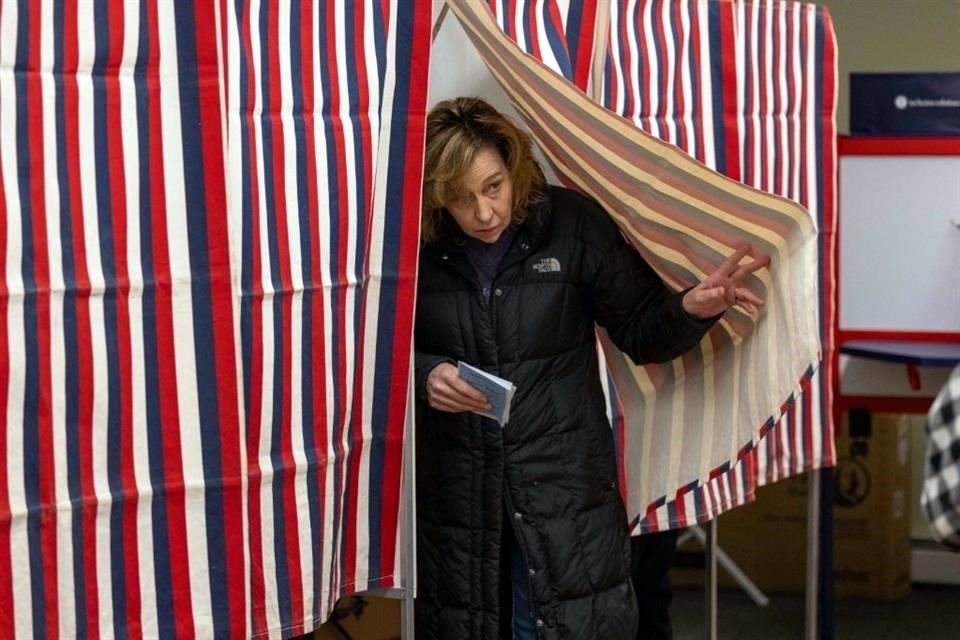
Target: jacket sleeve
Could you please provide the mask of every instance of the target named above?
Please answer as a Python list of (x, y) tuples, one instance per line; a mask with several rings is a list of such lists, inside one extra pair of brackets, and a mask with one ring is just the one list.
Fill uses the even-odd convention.
[(415, 391), (416, 399), (422, 401), (426, 401), (427, 397), (426, 384), (429, 373), (438, 365), (445, 362), (456, 365), (456, 361), (448, 357), (423, 352), (419, 350), (415, 350)]
[(595, 321), (606, 329), (613, 343), (638, 364), (667, 362), (695, 347), (720, 316), (706, 319), (699, 319), (687, 313), (682, 306), (682, 298), (686, 291), (672, 292), (651, 267), (627, 241), (613, 221), (601, 207), (589, 201), (584, 204), (581, 234), (581, 277)]

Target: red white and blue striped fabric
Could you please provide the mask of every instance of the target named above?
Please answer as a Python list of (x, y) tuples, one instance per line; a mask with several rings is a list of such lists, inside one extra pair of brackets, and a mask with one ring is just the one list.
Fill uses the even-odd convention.
[(163, 0), (0, 1), (0, 637), (278, 637), (313, 629), (343, 592), (398, 584), (398, 510), (416, 260), (430, 10), (428, 2), (301, 3), (288, 0), (170, 2)]
[[(834, 372), (833, 343), (836, 292), (834, 267), (836, 153), (833, 142), (836, 96), (835, 43), (828, 12), (811, 5), (788, 2), (717, 0), (613, 0), (590, 5), (594, 18), (579, 14), (579, 24), (609, 21), (607, 44), (595, 95), (603, 105), (649, 133), (674, 144), (710, 168), (748, 184), (791, 199), (807, 207), (820, 229), (820, 326), (823, 361), (819, 369), (811, 369), (801, 382), (802, 393), (792, 396), (784, 406), (782, 419), (762, 426), (758, 437), (747, 442), (703, 481), (693, 482), (649, 503), (641, 500), (630, 468), (669, 464), (670, 456), (649, 450), (640, 455), (627, 453), (627, 440), (643, 441), (635, 408), (622, 397), (639, 395), (622, 355), (607, 347), (610, 374), (604, 379), (621, 457), (621, 483), (637, 533), (703, 522), (752, 499), (756, 486), (811, 469), (833, 465), (832, 406)], [(560, 25), (571, 9), (568, 3), (546, 0), (542, 2), (489, 2), (500, 26), (523, 49), (584, 90), (590, 88), (560, 62), (556, 45), (546, 52), (535, 44), (545, 41), (550, 22), (531, 20), (532, 15), (560, 15)], [(577, 42), (592, 49), (591, 35), (580, 30)]]
[(583, 91), (587, 91), (593, 57), (598, 3), (604, 0), (486, 0), (502, 30), (526, 51), (571, 81)]
[[(836, 230), (836, 152), (835, 145), (836, 71), (835, 39), (828, 11), (811, 4), (765, 0), (751, 2), (720, 0), (630, 0), (610, 3), (610, 28), (601, 95), (604, 105), (650, 133), (675, 144), (711, 168), (757, 188), (792, 199), (809, 209), (819, 229), (821, 365), (801, 381), (803, 392), (786, 404), (782, 419), (764, 427), (757, 441), (746, 444), (730, 462), (714, 471), (708, 484), (681, 488), (673, 499), (665, 498), (654, 505), (631, 505), (643, 532), (704, 521), (753, 499), (755, 488), (805, 471), (835, 464), (832, 417), (836, 283), (833, 246)], [(624, 423), (618, 403), (611, 406), (621, 429)], [(630, 434), (622, 431), (617, 441), (623, 442)], [(677, 508), (685, 500), (694, 508)]]

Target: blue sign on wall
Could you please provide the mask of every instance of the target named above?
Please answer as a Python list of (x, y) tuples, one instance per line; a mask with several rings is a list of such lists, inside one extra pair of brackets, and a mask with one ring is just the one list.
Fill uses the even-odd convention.
[(850, 73), (850, 134), (885, 135), (938, 136), (960, 135), (960, 73)]

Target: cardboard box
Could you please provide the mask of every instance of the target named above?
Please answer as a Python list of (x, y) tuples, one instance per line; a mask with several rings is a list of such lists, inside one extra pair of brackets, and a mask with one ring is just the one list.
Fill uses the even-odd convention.
[(347, 637), (357, 640), (399, 640), (401, 636), (401, 600), (376, 597), (360, 593), (358, 596), (346, 596), (338, 601), (331, 619), (319, 628), (314, 635), (314, 640), (342, 640)]
[[(851, 419), (845, 416), (837, 441), (838, 466), (835, 470), (834, 529), (834, 587), (836, 595), (891, 600), (908, 593), (910, 586), (910, 521), (907, 501), (910, 495), (909, 422), (898, 414), (876, 414), (855, 410)], [(807, 478), (804, 474), (759, 489), (757, 501), (720, 517), (718, 525), (718, 544), (760, 589), (775, 592), (802, 592), (805, 586), (806, 544)], [(681, 546), (673, 575), (675, 585), (703, 586), (703, 551), (695, 540)], [(734, 586), (733, 580), (721, 568), (718, 579), (723, 586)]]

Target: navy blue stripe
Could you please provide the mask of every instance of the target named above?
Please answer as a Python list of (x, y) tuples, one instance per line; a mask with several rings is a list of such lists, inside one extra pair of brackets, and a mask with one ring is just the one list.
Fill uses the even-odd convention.
[(566, 24), (566, 32), (565, 37), (571, 71), (571, 79), (576, 73), (576, 67), (578, 59), (579, 49), (581, 45), (581, 31), (583, 22), (584, 6), (582, 2), (573, 2), (568, 9)]
[(141, 270), (144, 283), (142, 298), (142, 315), (147, 441), (150, 481), (152, 492), (151, 507), (154, 583), (156, 605), (158, 616), (158, 635), (162, 638), (175, 638), (175, 619), (167, 507), (161, 393), (159, 354), (160, 347), (157, 334), (157, 307), (156, 300), (157, 280), (154, 268), (151, 174), (161, 168), (151, 167), (150, 150), (154, 142), (150, 137), (149, 100), (151, 90), (146, 83), (151, 45), (147, 16), (147, 0), (140, 0), (139, 45), (134, 74), (138, 128), (140, 237)]
[[(332, 284), (330, 295), (337, 296), (339, 288), (344, 286), (337, 262), (338, 247), (341, 241), (339, 194), (341, 188), (338, 175), (334, 123), (339, 121), (338, 115), (331, 112), (332, 81), (328, 66), (328, 52), (331, 45), (328, 41), (326, 28), (327, 16), (334, 9), (327, 3), (319, 3), (317, 36), (320, 53), (320, 75), (322, 95), (329, 97), (323, 102), (322, 115), (324, 126), (324, 139), (328, 142), (326, 146), (327, 177), (326, 190), (330, 194), (328, 215), (330, 238), (330, 253), (328, 265)], [(341, 428), (344, 409), (339, 401), (339, 391), (334, 391), (328, 400), (333, 403), (332, 420), (330, 431), (335, 457), (332, 471), (334, 475), (334, 489), (331, 497), (334, 501), (331, 545), (336, 549), (341, 531), (340, 497), (341, 493), (341, 473), (343, 450), (341, 443)], [(330, 320), (332, 349), (329, 360), (334, 373), (333, 380), (342, 381), (344, 369), (336, 347), (341, 338), (342, 329), (339, 309), (334, 298)], [(329, 587), (333, 594), (335, 573), (331, 570)]]
[(71, 541), (73, 549), (73, 581), (77, 588), (73, 588), (76, 638), (87, 638), (87, 622), (84, 557), (84, 542), (82, 520), (83, 497), (80, 478), (79, 411), (79, 342), (77, 322), (77, 281), (73, 248), (72, 209), (66, 148), (66, 120), (64, 100), (64, 31), (63, 1), (58, 1), (53, 4), (53, 23), (56, 36), (53, 40), (54, 51), (55, 121), (57, 136), (57, 177), (60, 194), (60, 222), (61, 266), (64, 282), (63, 309), (65, 420), (72, 428), (66, 430), (67, 485), (71, 504)]
[[(365, 200), (366, 188), (363, 151), (364, 143), (359, 111), (360, 99), (357, 72), (346, 72), (348, 104), (351, 106), (349, 124), (352, 130), (354, 151), (352, 169), (355, 181), (353, 193), (356, 214), (351, 217), (356, 226), (355, 249), (355, 260), (353, 266), (353, 275), (358, 285), (346, 295), (355, 295), (352, 320), (353, 338), (352, 353), (359, 356), (364, 346), (360, 343), (362, 327), (362, 312), (366, 306), (366, 287), (364, 275), (364, 265), (366, 258), (366, 216), (370, 204)], [(355, 407), (348, 425), (348, 442), (361, 442), (362, 438), (360, 421), (362, 417), (362, 360), (355, 358), (353, 381), (344, 379), (346, 384), (353, 385)], [(345, 16), (345, 52), (349, 63), (344, 67), (354, 69), (361, 64), (355, 53), (356, 41), (355, 34), (358, 23), (355, 12), (351, 10)], [(349, 455), (344, 461), (348, 470), (348, 479), (343, 488), (343, 503), (348, 510), (357, 488), (349, 480), (349, 469), (356, 463), (352, 460), (360, 451), (352, 446)], [(349, 535), (344, 535), (340, 540), (340, 553), (341, 575), (346, 575), (347, 563), (351, 561), (346, 552)], [(344, 532), (356, 524), (349, 522), (350, 513), (344, 513)]]
[[(307, 175), (308, 158), (304, 106), (306, 99), (303, 72), (304, 63), (312, 64), (311, 60), (302, 60), (302, 32), (297, 26), (302, 24), (302, 5), (294, 3), (291, 10), (291, 68), (293, 103), (297, 185), (299, 210), (301, 269), (304, 285), (302, 304), (300, 361), (301, 365), (302, 428), (306, 466), (306, 485), (312, 541), (322, 541), (322, 518), (319, 509), (321, 497), (318, 486), (318, 461), (316, 453), (314, 397), (319, 397), (319, 389), (314, 389), (315, 381), (312, 357), (314, 339), (323, 340), (323, 335), (313, 336), (313, 301), (322, 299), (322, 283), (313, 280), (314, 260), (319, 258), (312, 253), (309, 195), (307, 180), (313, 177)], [(321, 591), (322, 549), (320, 544), (312, 544), (313, 596), (311, 603), (304, 602), (304, 612), (312, 603), (312, 618), (317, 619), (320, 613), (319, 598)], [(300, 560), (305, 567), (307, 558)], [(322, 368), (319, 372), (322, 381)]]
[(699, 33), (702, 21), (700, 19), (699, 7), (697, 6), (690, 17), (688, 71), (690, 75), (691, 97), (690, 111), (692, 115), (693, 125), (691, 129), (690, 154), (704, 163), (708, 162), (705, 148), (702, 157), (698, 152), (698, 146), (704, 138), (704, 131), (706, 127), (706, 123), (700, 111), (701, 107), (701, 80), (699, 72), (700, 58), (699, 41), (693, 40)]
[[(816, 190), (818, 227), (821, 231), (818, 244), (818, 265), (826, 265), (826, 239), (825, 194), (824, 196), (825, 180), (823, 161), (824, 153), (823, 109), (825, 97), (824, 92), (824, 80), (825, 32), (823, 14), (823, 9), (818, 7), (815, 24), (815, 53), (814, 94), (816, 155)], [(820, 268), (818, 272), (819, 285), (821, 294), (818, 298), (822, 342), (826, 342), (829, 329), (826, 314), (826, 296), (822, 294), (827, 290), (826, 269)], [(828, 425), (827, 402), (820, 402), (820, 425)], [(830, 397), (825, 374), (819, 377), (821, 398)], [(837, 73), (834, 68), (831, 73)]]
[(749, 15), (750, 6), (745, 9), (745, 18), (743, 26), (745, 34), (744, 42), (745, 46), (744, 84), (745, 88), (745, 102), (742, 108), (744, 110), (743, 153), (742, 181), (746, 184), (755, 185), (753, 174), (753, 158), (752, 154), (754, 133), (752, 113), (756, 80), (753, 76), (753, 70), (750, 62), (753, 58), (752, 39), (754, 35), (752, 31), (752, 21)]
[(709, 50), (711, 54), (710, 72), (711, 76), (714, 146), (714, 154), (715, 166), (718, 172), (728, 176), (728, 170), (726, 158), (726, 113), (728, 108), (733, 109), (733, 105), (725, 105), (724, 96), (723, 60), (727, 57), (737, 55), (735, 50), (725, 51), (722, 34), (721, 4), (716, 2), (707, 3), (709, 38)]
[[(253, 273), (254, 255), (253, 234), (254, 224), (252, 177), (256, 171), (250, 149), (251, 130), (247, 120), (247, 115), (253, 107), (249, 100), (250, 78), (245, 40), (241, 32), (239, 39), (240, 53), (237, 60), (239, 77), (238, 86), (240, 105), (240, 138), (242, 163), (241, 178), (241, 280), (240, 325), (244, 412), (246, 420), (243, 431), (245, 441), (250, 448), (250, 426), (257, 417), (251, 416), (253, 353), (253, 316), (260, 308), (254, 290)], [(242, 25), (247, 9), (246, 0), (235, 0), (234, 7), (238, 25)], [(255, 617), (251, 615), (251, 633), (259, 633), (265, 630), (252, 627)], [(249, 576), (251, 592), (253, 591), (254, 571), (250, 571)], [(259, 521), (260, 514), (250, 513), (250, 518)], [(258, 550), (250, 548), (250, 553), (254, 557)]]
[[(240, 317), (241, 329), (241, 354), (242, 358), (244, 391), (243, 395), (246, 420), (245, 438), (249, 438), (249, 430), (252, 392), (251, 383), (252, 361), (252, 319), (254, 298), (253, 279), (253, 213), (251, 176), (255, 170), (250, 157), (250, 132), (246, 116), (253, 107), (248, 101), (249, 83), (249, 71), (244, 39), (240, 33), (240, 53), (237, 60), (239, 76), (238, 90), (240, 103), (240, 137), (242, 164), (241, 177), (241, 309)], [(238, 23), (242, 23), (246, 10), (246, 0), (234, 0), (234, 7)]]
[(682, 72), (681, 62), (682, 58), (682, 44), (679, 31), (681, 24), (673, 24), (674, 15), (672, 7), (668, 14), (670, 21), (669, 37), (673, 40), (675, 58), (673, 78), (674, 82), (673, 93), (673, 113), (666, 115), (675, 122), (677, 134), (676, 145), (691, 155), (695, 155), (695, 149), (688, 145), (684, 124), (682, 120), (683, 114), (679, 109), (680, 99), (683, 95)]
[[(381, 566), (383, 561), (381, 555), (383, 523), (381, 519), (382, 499), (385, 485), (398, 482), (400, 478), (386, 478), (384, 474), (384, 462), (391, 383), (396, 383), (391, 378), (395, 344), (395, 324), (399, 290), (402, 285), (409, 289), (414, 273), (400, 273), (401, 236), (404, 213), (402, 204), (407, 170), (405, 165), (408, 140), (406, 127), (392, 127), (389, 145), (383, 235), (382, 279), (378, 312), (378, 330), (376, 338), (376, 358), (371, 419), (372, 439), (370, 462), (368, 527), (370, 539), (369, 571), (371, 576), (382, 576), (394, 568)], [(398, 73), (390, 114), (392, 122), (404, 122), (408, 119), (411, 91), (408, 75)], [(397, 43), (414, 42), (415, 7), (405, 5), (396, 15)], [(411, 47), (397, 45), (396, 50), (396, 69), (410, 69), (413, 62)], [(393, 420), (404, 420), (406, 416), (393, 416)], [(395, 442), (390, 446), (401, 446)]]
[[(219, 401), (217, 391), (208, 242), (205, 175), (203, 163), (203, 133), (200, 120), (199, 69), (197, 58), (196, 26), (192, 3), (175, 3), (175, 24), (179, 62), (180, 109), (187, 229), (192, 280), (191, 287), (196, 373), (204, 476), (207, 553), (214, 632), (217, 637), (225, 637), (229, 634), (231, 617), (226, 576), (226, 562), (223, 507)], [(207, 73), (217, 72), (206, 67)]]
[(94, 32), (96, 47), (92, 70), (94, 127), (94, 155), (97, 169), (95, 178), (100, 259), (105, 288), (103, 296), (103, 316), (106, 351), (106, 374), (108, 394), (107, 413), (107, 475), (111, 498), (110, 521), (109, 527), (112, 543), (110, 550), (111, 582), (114, 634), (121, 639), (126, 637), (125, 549), (123, 543), (123, 517), (125, 508), (121, 475), (120, 375), (117, 298), (118, 290), (113, 234), (113, 204), (111, 197), (109, 139), (120, 132), (107, 126), (107, 114), (106, 75), (112, 72), (108, 70), (110, 28), (107, 0), (95, 0), (94, 5)]
[(378, 2), (373, 2), (374, 37), (374, 46), (376, 55), (377, 73), (379, 82), (378, 85), (378, 106), (377, 113), (384, 114), (384, 98), (383, 89), (385, 81), (386, 64), (387, 60), (386, 46), (388, 37), (388, 16), (385, 16), (382, 9), (382, 4)]
[[(532, 35), (530, 27), (530, 22), (528, 17), (531, 12), (530, 4), (530, 0), (518, 0), (521, 6), (518, 9), (517, 13), (522, 17), (521, 22), (525, 40), (525, 51), (532, 54)], [(510, 23), (514, 23), (512, 19)]]
[(544, 3), (542, 10), (542, 16), (544, 23), (547, 39), (554, 55), (559, 65), (561, 74), (572, 82), (574, 77), (571, 61), (567, 54), (564, 38), (552, 21), (549, 10), (549, 3)]
[(273, 474), (271, 485), (273, 504), (275, 565), (280, 621), (285, 628), (292, 624), (289, 572), (286, 550), (286, 523), (283, 498), (283, 485), (287, 473), (284, 467), (281, 451), (283, 385), (285, 384), (284, 374), (287, 364), (284, 359), (283, 346), (284, 331), (282, 309), (285, 293), (280, 273), (278, 225), (274, 168), (272, 160), (274, 139), (276, 123), (273, 118), (279, 113), (280, 105), (272, 105), (270, 92), (271, 70), (269, 56), (269, 30), (277, 26), (270, 23), (269, 3), (263, 2), (258, 18), (261, 53), (262, 52), (260, 75), (263, 108), (261, 118), (264, 161), (264, 189), (266, 205), (270, 275), (274, 294), (272, 298), (274, 354), (273, 371), (273, 392), (271, 411), (271, 445), (270, 456)]
[(29, 114), (27, 97), (28, 76), (36, 83), (40, 80), (32, 74), (28, 74), (30, 37), (29, 24), (30, 0), (19, 0), (18, 7), (17, 41), (15, 64), (16, 137), (18, 163), (17, 169), (22, 225), (22, 248), (21, 267), (24, 289), (24, 353), (25, 357), (24, 378), (25, 384), (23, 424), (24, 487), (27, 510), (27, 523), (34, 638), (46, 638), (46, 603), (44, 589), (44, 561), (41, 536), (43, 517), (40, 498), (39, 417), (40, 396), (37, 291), (37, 284), (34, 271), (33, 206), (30, 187), (32, 170), (30, 152), (30, 126), (41, 126), (39, 114)]

